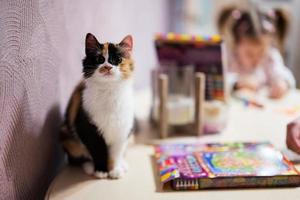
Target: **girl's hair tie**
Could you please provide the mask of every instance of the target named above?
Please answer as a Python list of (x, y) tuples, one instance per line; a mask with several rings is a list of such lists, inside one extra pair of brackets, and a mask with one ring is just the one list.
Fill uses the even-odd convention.
[(270, 9), (267, 13), (267, 16), (274, 20), (276, 17), (276, 15), (273, 9), (271, 11)]
[(271, 33), (274, 33), (275, 31), (274, 25), (269, 21), (265, 20), (263, 20), (262, 22), (263, 30), (264, 28), (267, 32)]
[(241, 12), (239, 10), (235, 9), (236, 10), (233, 10), (231, 14), (234, 19), (236, 20), (240, 19), (241, 15)]

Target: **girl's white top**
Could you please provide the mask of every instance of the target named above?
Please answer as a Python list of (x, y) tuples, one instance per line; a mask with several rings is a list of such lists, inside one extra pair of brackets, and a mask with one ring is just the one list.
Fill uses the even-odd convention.
[(286, 67), (284, 63), (281, 55), (277, 48), (272, 47), (268, 49), (266, 55), (256, 68), (250, 70), (240, 64), (237, 60), (236, 55), (232, 54), (231, 55), (229, 51), (225, 52), (228, 54), (228, 65), (227, 82), (231, 87), (237, 80), (245, 78), (254, 78), (258, 82), (260, 87), (263, 86), (269, 86), (272, 82), (280, 80), (284, 80), (288, 83), (290, 88), (294, 88), (296, 84), (295, 79), (290, 69)]

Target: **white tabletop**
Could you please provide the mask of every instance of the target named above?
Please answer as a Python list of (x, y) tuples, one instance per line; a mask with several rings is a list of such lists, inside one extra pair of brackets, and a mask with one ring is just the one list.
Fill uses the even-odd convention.
[[(192, 142), (199, 141), (204, 143), (209, 142), (236, 141), (269, 141), (274, 144), (277, 149), (285, 149), (285, 144), (286, 124), (300, 113), (300, 91), (293, 91), (281, 100), (272, 101), (262, 97), (266, 108), (262, 109), (244, 107), (241, 103), (234, 101), (229, 108), (228, 124), (226, 129), (220, 134), (202, 136), (203, 137), (188, 136), (172, 137), (162, 141), (157, 138), (157, 134), (150, 129), (147, 121), (150, 105), (150, 93), (146, 91), (139, 93), (137, 101), (137, 115), (142, 124), (141, 131), (127, 150), (126, 159), (130, 167), (129, 171), (122, 179), (116, 180), (103, 180), (95, 179), (84, 174), (80, 168), (65, 167), (52, 183), (45, 198), (53, 200), (70, 199), (105, 199), (109, 200), (120, 199), (170, 199), (174, 200), (179, 199), (203, 199), (207, 200), (220, 199), (268, 199), (275, 200), (277, 199), (300, 200), (300, 188), (248, 189), (208, 190), (198, 191), (170, 192), (162, 191), (157, 178), (156, 167), (152, 159), (153, 153), (153, 143), (170, 142)], [(286, 114), (290, 110), (295, 113)]]

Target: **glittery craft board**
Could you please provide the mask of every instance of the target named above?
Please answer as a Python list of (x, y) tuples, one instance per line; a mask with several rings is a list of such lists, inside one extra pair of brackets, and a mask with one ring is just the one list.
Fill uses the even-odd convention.
[(174, 190), (190, 190), (216, 188), (233, 188), (260, 187), (300, 186), (300, 174), (292, 164), (278, 151), (269, 143), (224, 143), (202, 144), (172, 144), (155, 146), (155, 155), (159, 169), (160, 180), (163, 186), (170, 184)]

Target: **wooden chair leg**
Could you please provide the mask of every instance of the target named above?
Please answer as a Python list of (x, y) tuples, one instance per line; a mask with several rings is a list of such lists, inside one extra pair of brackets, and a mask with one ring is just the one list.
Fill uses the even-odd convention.
[(162, 138), (166, 138), (168, 134), (168, 112), (167, 107), (168, 89), (168, 85), (169, 79), (168, 81), (168, 76), (164, 74), (160, 74), (162, 75), (159, 75), (158, 85), (159, 95), (159, 127), (160, 137)]
[(205, 92), (205, 74), (203, 73), (197, 72), (195, 75), (195, 131), (198, 136), (202, 135), (203, 134), (204, 110)]

